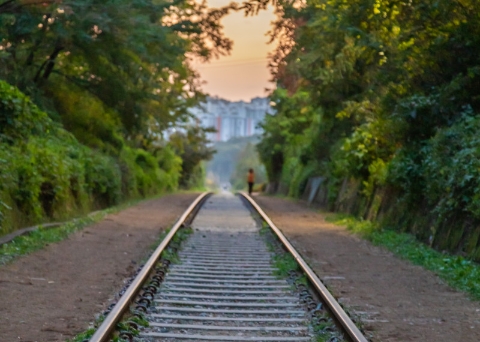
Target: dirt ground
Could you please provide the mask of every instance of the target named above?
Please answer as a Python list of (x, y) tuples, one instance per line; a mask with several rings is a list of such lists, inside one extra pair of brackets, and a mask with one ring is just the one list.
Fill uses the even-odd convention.
[(391, 253), (351, 234), (343, 227), (337, 226), (325, 221), (325, 215), (307, 207), (304, 203), (272, 197), (258, 196), (253, 197), (303, 256), (340, 302), (363, 323), (364, 331), (371, 341), (395, 341), (476, 342), (480, 341), (480, 302), (470, 301), (467, 296), (452, 289), (432, 273), (398, 258)]
[(0, 267), (0, 342), (27, 341), (49, 342), (64, 341), (85, 330), (94, 319), (95, 315), (103, 311), (122, 287), (122, 282), (132, 276), (142, 259), (148, 256), (152, 244), (158, 237), (161, 231), (175, 222), (198, 194), (173, 194), (145, 202), (118, 213), (109, 215), (101, 221), (73, 234), (69, 238), (30, 255), (25, 256), (6, 266)]

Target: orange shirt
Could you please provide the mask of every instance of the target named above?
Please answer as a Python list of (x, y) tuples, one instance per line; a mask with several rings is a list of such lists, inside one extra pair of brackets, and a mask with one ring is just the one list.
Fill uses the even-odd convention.
[(254, 181), (254, 173), (252, 172), (250, 173), (249, 171), (247, 178), (247, 182), (249, 183), (253, 183)]

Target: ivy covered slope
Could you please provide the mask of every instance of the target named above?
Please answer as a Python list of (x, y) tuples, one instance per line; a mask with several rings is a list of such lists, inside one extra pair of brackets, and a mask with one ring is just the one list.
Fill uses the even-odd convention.
[(480, 96), (480, 21), (478, 0), (437, 0), (415, 1), (377, 0), (308, 0), (301, 5), (282, 1), (276, 5), (281, 18), (274, 25), (273, 35), (279, 38), (279, 47), (271, 60), (272, 70), (278, 86), (271, 96), (278, 114), (267, 117), (264, 136), (259, 149), (270, 179), (291, 195), (297, 196), (303, 193), (309, 176), (322, 176), (326, 178), (324, 191), (330, 208), (351, 212), (365, 218), (382, 221), (383, 226), (414, 233), (421, 241), (480, 260)]
[[(235, 5), (214, 9), (194, 0), (165, 1), (141, 0), (98, 1), (94, 0), (37, 1), (8, 1), (0, 2), (0, 78), (1, 82), (0, 105), (0, 235), (32, 223), (61, 219), (93, 209), (109, 206), (127, 198), (143, 197), (180, 186), (196, 186), (202, 179), (202, 160), (210, 158), (214, 151), (207, 146), (205, 130), (189, 126), (189, 107), (197, 105), (205, 97), (199, 88), (199, 76), (190, 66), (192, 58), (207, 60), (230, 51), (232, 42), (224, 36), (220, 21)], [(178, 128), (174, 134), (164, 134), (173, 127)]]
[[(52, 120), (27, 97), (16, 88), (0, 80), (0, 217), (1, 235), (26, 225), (55, 219), (59, 220), (94, 209), (106, 207), (116, 204), (125, 199), (154, 194), (164, 190), (176, 189), (181, 169), (181, 159), (175, 155), (170, 147), (166, 147), (155, 155), (123, 145), (117, 155), (110, 155), (82, 145), (74, 136)], [(159, 166), (166, 157), (170, 162)]]

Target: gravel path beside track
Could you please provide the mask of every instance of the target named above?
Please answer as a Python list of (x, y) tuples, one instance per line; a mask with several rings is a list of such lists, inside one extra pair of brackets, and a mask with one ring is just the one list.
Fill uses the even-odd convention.
[(404, 342), (410, 341), (427, 342), (451, 341), (474, 342), (480, 341), (480, 303), (470, 301), (467, 296), (450, 288), (431, 272), (396, 257), (389, 252), (351, 234), (345, 228), (334, 225), (325, 221), (325, 215), (308, 207), (303, 203), (296, 203), (291, 200), (264, 196), (254, 196), (257, 202), (289, 239), (335, 296), (342, 303), (362, 321), (367, 335), (371, 334), (371, 341), (389, 342), (393, 341)]
[(158, 238), (161, 231), (172, 224), (195, 198), (197, 193), (167, 195), (155, 200), (147, 201), (118, 213), (109, 215), (103, 220), (72, 235), (68, 239), (21, 258), (6, 266), (0, 267), (0, 342), (26, 341), (63, 341), (86, 329), (94, 316), (106, 308), (120, 288), (123, 280), (131, 276), (152, 244)]

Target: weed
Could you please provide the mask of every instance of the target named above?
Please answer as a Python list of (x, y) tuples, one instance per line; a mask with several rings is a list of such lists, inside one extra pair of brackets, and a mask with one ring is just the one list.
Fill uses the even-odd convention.
[(307, 286), (308, 286), (309, 283), (307, 278), (305, 274), (303, 274), (296, 280), (297, 284), (301, 284)]
[(88, 330), (77, 335), (72, 339), (67, 339), (67, 342), (82, 342), (86, 340), (90, 340), (91, 336), (92, 337), (96, 330), (95, 328), (89, 328)]
[(171, 263), (175, 264), (179, 263), (180, 260), (176, 252), (171, 250), (165, 249), (161, 254), (161, 259), (165, 260), (169, 260)]
[(278, 254), (273, 256), (273, 262), (275, 269), (274, 274), (279, 277), (288, 277), (290, 271), (295, 270), (295, 271), (299, 270), (299, 267), (296, 261), (292, 255), (285, 253), (283, 254), (278, 255)]
[(173, 238), (172, 241), (179, 244), (184, 241), (193, 233), (193, 229), (190, 227), (185, 227), (187, 228), (183, 228), (179, 229)]
[[(260, 234), (264, 237), (268, 250), (273, 253), (272, 261), (275, 269), (273, 273), (279, 278), (292, 278), (292, 271), (295, 271), (296, 275), (291, 286), (291, 290), (295, 291), (296, 286), (303, 285), (308, 289), (309, 283), (306, 275), (300, 270), (300, 266), (292, 255), (284, 252), (280, 252), (281, 248), (281, 244), (277, 237), (272, 232), (269, 226), (263, 222)], [(334, 321), (325, 313), (321, 317), (313, 316), (311, 322), (311, 328), (315, 336), (315, 342), (344, 341), (342, 335), (335, 327)]]
[[(173, 237), (170, 243), (170, 246), (175, 247), (178, 249), (182, 242), (186, 240), (193, 232), (193, 228), (187, 227), (189, 228), (183, 228), (178, 230), (177, 232)], [(164, 250), (161, 255), (161, 259), (169, 260), (172, 263), (179, 263), (180, 261), (176, 249), (170, 249), (167, 247), (168, 248)], [(163, 241), (163, 236), (162, 239)]]

